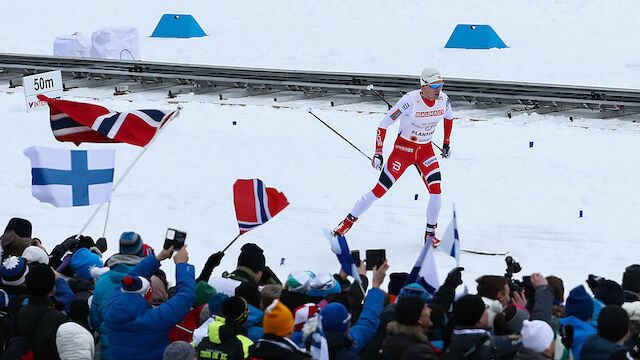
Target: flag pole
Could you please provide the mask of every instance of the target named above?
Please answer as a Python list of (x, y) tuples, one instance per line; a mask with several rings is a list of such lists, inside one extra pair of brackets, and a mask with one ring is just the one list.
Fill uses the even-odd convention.
[[(182, 110), (182, 106), (178, 106), (171, 116), (167, 118), (164, 123), (160, 127), (153, 138), (152, 138), (148, 144), (146, 144), (140, 152), (125, 171), (123, 174), (113, 186), (112, 193), (114, 192), (142, 156), (146, 151), (155, 141), (168, 123), (178, 116), (181, 110)], [(76, 240), (84, 232), (93, 219), (105, 203), (101, 203), (96, 209), (81, 229), (76, 236)], [(105, 231), (106, 229), (106, 220), (105, 222)], [(107, 220), (108, 218), (108, 212), (107, 214)]]
[(110, 207), (111, 201), (109, 201), (108, 204), (106, 216), (104, 225), (102, 237), (104, 238), (105, 236), (108, 220), (110, 211)]
[(240, 237), (241, 233), (240, 233), (222, 250), (222, 254), (223, 253)]

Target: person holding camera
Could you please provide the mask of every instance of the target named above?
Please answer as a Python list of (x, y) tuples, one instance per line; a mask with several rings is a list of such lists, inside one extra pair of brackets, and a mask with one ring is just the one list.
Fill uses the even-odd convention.
[[(448, 96), (442, 90), (444, 83), (438, 70), (434, 68), (427, 68), (422, 71), (420, 78), (421, 89), (409, 92), (403, 96), (381, 121), (377, 130), (375, 154), (372, 160), (372, 166), (381, 172), (377, 185), (360, 199), (346, 217), (333, 231), (333, 236), (341, 236), (347, 233), (354, 223), (373, 203), (387, 192), (408, 167), (415, 164), (430, 195), (427, 207), (425, 241), (432, 241), (436, 247), (435, 234), (441, 203), (441, 176), (438, 162), (431, 144), (433, 135), (440, 121), (444, 119), (444, 137), (443, 148), (441, 156), (447, 159), (450, 155), (450, 137), (454, 116)], [(387, 128), (395, 122), (399, 122), (399, 132), (393, 150), (389, 156), (387, 163), (383, 165), (383, 145)]]

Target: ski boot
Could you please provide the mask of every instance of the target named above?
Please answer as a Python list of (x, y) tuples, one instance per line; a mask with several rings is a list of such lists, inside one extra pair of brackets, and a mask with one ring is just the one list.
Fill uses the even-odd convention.
[(424, 243), (427, 243), (427, 241), (431, 241), (434, 249), (438, 247), (440, 243), (439, 239), (435, 237), (435, 229), (437, 225), (438, 224), (434, 225), (427, 224), (427, 227), (425, 233)]
[(347, 233), (350, 228), (351, 228), (353, 224), (358, 218), (357, 218), (350, 214), (348, 214), (346, 218), (341, 222), (339, 224), (331, 233), (334, 237), (342, 236)]

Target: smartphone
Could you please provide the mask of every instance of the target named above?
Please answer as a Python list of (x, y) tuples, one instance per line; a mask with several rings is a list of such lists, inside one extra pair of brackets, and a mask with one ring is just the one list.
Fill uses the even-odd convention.
[(182, 231), (177, 230), (172, 228), (168, 228), (166, 233), (165, 242), (163, 248), (167, 249), (172, 246), (174, 247), (174, 251), (180, 250), (184, 245), (186, 238), (187, 233)]
[(356, 267), (360, 267), (361, 260), (360, 257), (360, 251), (358, 250), (352, 250), (351, 253), (352, 256)]
[(366, 249), (366, 270), (373, 270), (375, 266), (376, 268), (382, 265), (386, 259), (386, 253), (385, 249)]

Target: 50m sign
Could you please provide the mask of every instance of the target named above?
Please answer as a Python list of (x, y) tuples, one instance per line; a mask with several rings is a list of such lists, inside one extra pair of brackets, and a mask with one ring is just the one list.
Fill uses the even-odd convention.
[(57, 70), (23, 77), (23, 85), (25, 93), (26, 107), (27, 111), (42, 108), (46, 108), (46, 102), (43, 102), (37, 99), (37, 95), (45, 95), (51, 98), (57, 98), (62, 96), (63, 89), (62, 76), (61, 71)]

